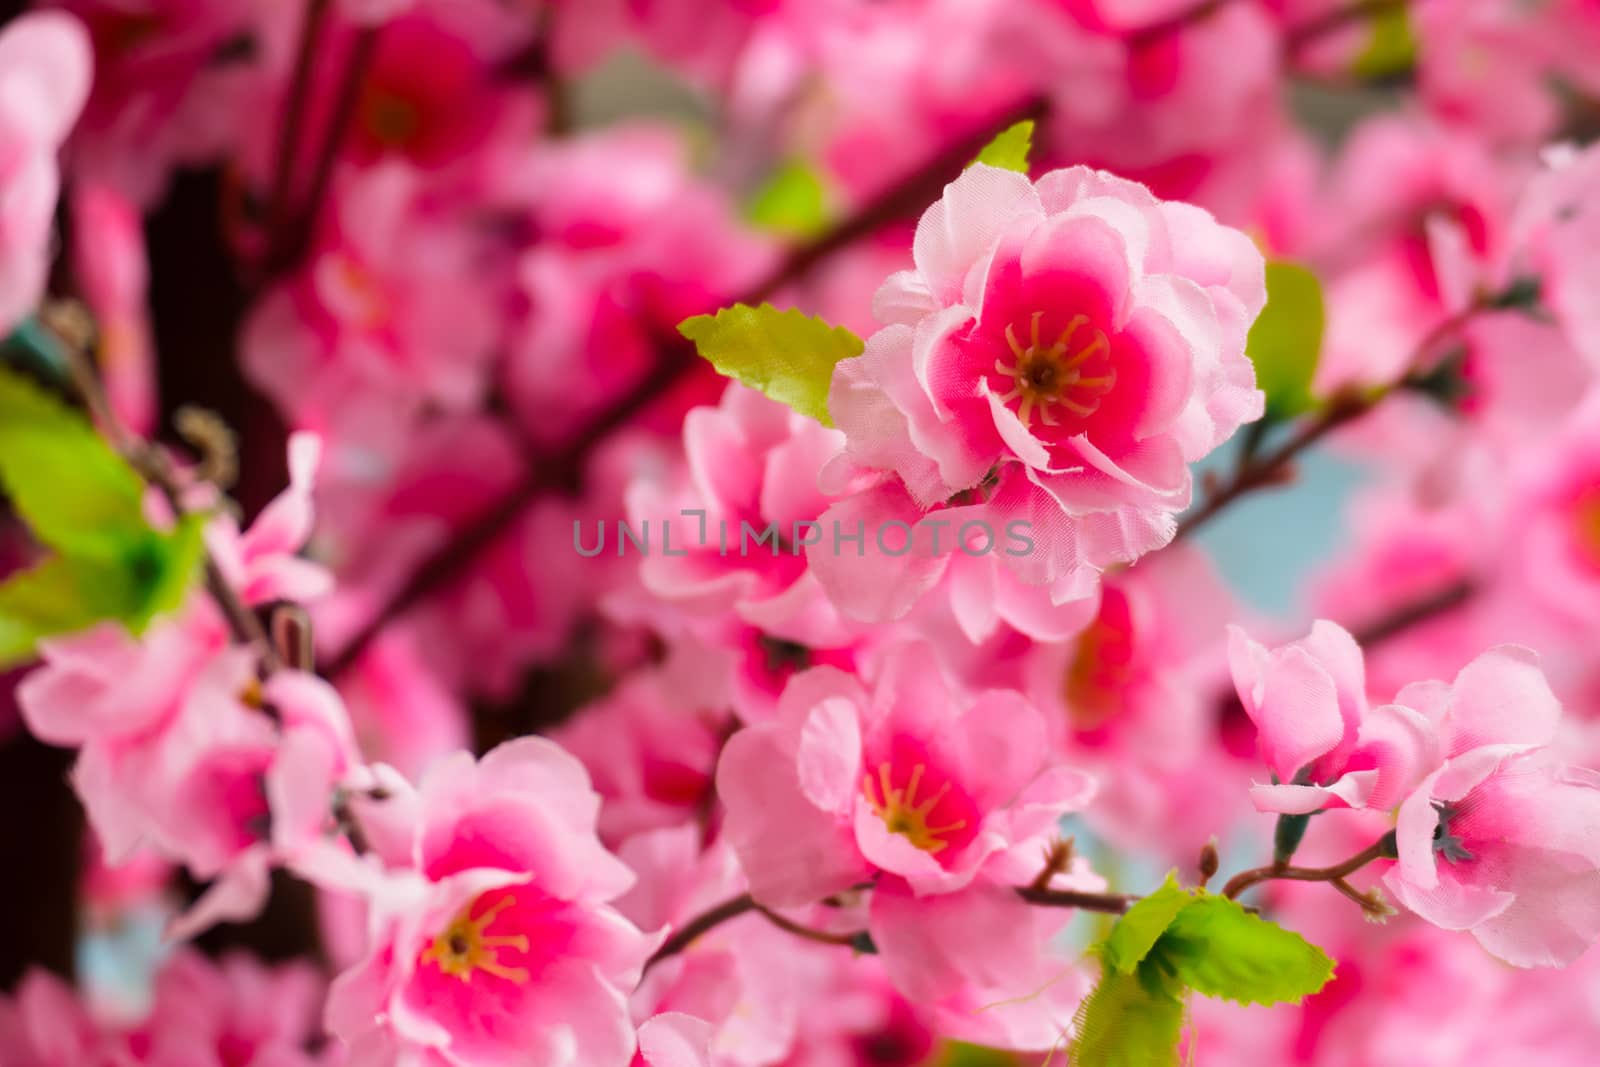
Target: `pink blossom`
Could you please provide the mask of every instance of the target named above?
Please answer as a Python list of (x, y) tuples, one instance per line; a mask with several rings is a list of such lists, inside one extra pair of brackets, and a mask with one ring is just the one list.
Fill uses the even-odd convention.
[(1429, 681), (1404, 688), (1395, 700), (1426, 717), (1438, 732), (1440, 762), (1401, 803), (1396, 831), (1399, 862), (1384, 878), (1401, 902), (1430, 922), (1448, 929), (1469, 930), (1490, 952), (1518, 966), (1555, 966), (1569, 963), (1600, 935), (1600, 842), (1594, 834), (1600, 819), (1600, 780), (1593, 772), (1560, 765), (1544, 747), (1552, 740), (1562, 710), (1531, 652), (1511, 645), (1488, 651), (1463, 668), (1453, 685)]
[(321, 441), (313, 434), (297, 433), (289, 441), (289, 486), (262, 511), (250, 528), (241, 534), (233, 517), (221, 514), (208, 526), (206, 538), (209, 551), (223, 577), (248, 605), (279, 601), (304, 602), (315, 599), (331, 589), (332, 579), (325, 569), (297, 555), (309, 539), (313, 525), (312, 490), (321, 454)]
[(776, 722), (744, 729), (727, 743), (717, 772), (718, 790), (728, 810), (727, 831), (758, 899), (776, 906), (804, 905), (842, 891), (880, 871), (906, 878), (920, 893), (948, 893), (970, 884), (985, 866), (1032, 839), (1049, 836), (1059, 815), (1084, 804), (1094, 788), (1083, 775), (1043, 760), (1044, 725), (1037, 712), (1016, 693), (996, 690), (970, 698), (958, 698), (913, 644), (887, 653), (880, 679), (870, 692), (851, 676), (824, 666), (797, 675), (783, 692)]
[(809, 536), (831, 499), (817, 489), (815, 471), (843, 445), (843, 436), (737, 383), (731, 383), (716, 408), (696, 407), (686, 415), (683, 431), (688, 483), (680, 493), (662, 493), (653, 479), (640, 478), (627, 494), (629, 518), (635, 529), (654, 530), (672, 541), (671, 548), (640, 559), (639, 574), (647, 591), (699, 619), (719, 618), (727, 611), (781, 639), (805, 643), (840, 644), (849, 632), (810, 574), (795, 538)]
[(1251, 640), (1240, 627), (1230, 627), (1229, 660), (1240, 701), (1257, 728), (1257, 745), (1262, 759), (1274, 772), (1274, 784), (1253, 786), (1252, 796), (1260, 810), (1299, 814), (1330, 806), (1391, 808), (1438, 757), (1432, 724), (1422, 712), (1399, 703), (1373, 709), (1368, 706), (1362, 651), (1350, 634), (1334, 623), (1318, 620), (1304, 639), (1271, 650)]
[(374, 934), (367, 958), (338, 978), (328, 1008), (328, 1024), (363, 1064), (418, 1062), (479, 1065), (545, 1062), (627, 1067), (636, 1047), (623, 994), (634, 985), (654, 943), (607, 905), (629, 887), (633, 876), (594, 836), (599, 803), (580, 764), (551, 742), (530, 738), (504, 744), (476, 763), (463, 752), (430, 768), (415, 797), (384, 801), (416, 814), (408, 837), (393, 838), (415, 865), (373, 896)]
[(91, 55), (87, 36), (79, 21), (61, 13), (38, 13), (20, 17), (0, 31), (0, 210), (0, 333), (7, 333), (30, 313), (43, 296), (49, 262), (51, 233), (59, 186), (56, 153), (80, 114), (89, 91)]
[(1491, 953), (1517, 966), (1566, 966), (1600, 937), (1600, 848), (1595, 831), (1600, 815), (1600, 778), (1593, 772), (1558, 766), (1538, 753), (1519, 752), (1514, 745), (1483, 745), (1453, 759), (1429, 776), (1401, 806), (1397, 831), (1399, 862), (1385, 880), (1400, 902), (1430, 922), (1450, 930), (1468, 930)]
[(893, 276), (878, 293), (877, 312), (889, 325), (872, 336), (862, 357), (841, 363), (835, 373), (829, 408), (848, 439), (842, 464), (896, 474), (917, 506), (926, 510), (1001, 473), (1006, 514), (1031, 521), (1041, 544), (1026, 565), (1035, 585), (1134, 559), (1168, 541), (1190, 494), (1188, 463), (1204, 455), (1262, 410), (1243, 347), (1246, 330), (1264, 301), (1261, 257), (1246, 239), (1192, 206), (1158, 201), (1138, 185), (1081, 167), (1053, 172), (1035, 184), (1018, 174), (978, 165), (951, 184), (918, 225), (914, 270)]

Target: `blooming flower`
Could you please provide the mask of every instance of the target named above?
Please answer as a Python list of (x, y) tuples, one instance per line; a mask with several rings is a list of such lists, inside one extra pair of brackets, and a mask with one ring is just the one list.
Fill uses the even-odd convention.
[(845, 453), (824, 476), (833, 480), (864, 469), (895, 475), (918, 507), (927, 510), (1000, 475), (992, 509), (1031, 523), (1040, 544), (1013, 565), (1034, 584), (1052, 583), (1135, 558), (1169, 541), (1192, 489), (1188, 466), (1263, 410), (1243, 348), (1246, 332), (1265, 300), (1261, 256), (1246, 239), (1193, 206), (1158, 201), (1139, 185), (1083, 168), (1054, 171), (1033, 183), (1022, 175), (977, 164), (952, 184), (919, 223), (914, 248), (916, 268), (890, 277), (877, 295), (876, 310), (888, 325), (870, 338), (863, 356), (838, 364), (830, 393), (829, 408), (846, 437)]
[(580, 764), (548, 740), (529, 738), (503, 744), (476, 763), (464, 752), (430, 767), (417, 792), (375, 805), (400, 809), (396, 824), (406, 829), (376, 846), (388, 860), (409, 863), (373, 892), (374, 934), (367, 958), (338, 978), (328, 1008), (328, 1027), (371, 1063), (431, 1062), (474, 1067), (539, 1062), (627, 1067), (636, 1047), (624, 997), (655, 943), (616, 913), (607, 903), (626, 891), (634, 877), (594, 836), (599, 803)]
[(1385, 809), (1393, 806), (1436, 756), (1432, 725), (1422, 713), (1401, 703), (1368, 709), (1362, 651), (1350, 634), (1336, 624), (1319, 619), (1302, 640), (1270, 650), (1250, 639), (1238, 626), (1229, 627), (1229, 661), (1240, 700), (1257, 729), (1258, 751), (1275, 775), (1274, 784), (1253, 786), (1252, 796), (1260, 810), (1302, 814), (1331, 805)]
[(1396, 830), (1398, 861), (1384, 879), (1400, 902), (1430, 922), (1448, 929), (1467, 930), (1493, 954), (1517, 966), (1560, 966), (1572, 962), (1600, 935), (1600, 774), (1563, 765), (1546, 747), (1553, 739), (1561, 708), (1539, 669), (1537, 657), (1526, 649), (1508, 646), (1487, 651), (1465, 667), (1452, 685), (1422, 682), (1401, 691), (1396, 702), (1411, 705), (1437, 725), (1444, 760), (1401, 802)]

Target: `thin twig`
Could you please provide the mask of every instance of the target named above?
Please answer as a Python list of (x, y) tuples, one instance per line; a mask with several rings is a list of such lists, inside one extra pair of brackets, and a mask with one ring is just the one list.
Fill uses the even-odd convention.
[[(1187, 514), (1179, 523), (1175, 539), (1182, 539), (1209, 522), (1239, 498), (1257, 489), (1284, 482), (1294, 460), (1332, 432), (1369, 413), (1389, 396), (1417, 384), (1421, 376), (1412, 371), (1388, 385), (1363, 391), (1349, 391), (1333, 397), (1315, 417), (1302, 425), (1290, 438), (1264, 456), (1240, 464), (1231, 477), (1207, 497), (1201, 506)], [(1460, 330), (1487, 305), (1480, 301), (1440, 321), (1418, 344), (1407, 366), (1415, 367), (1423, 363), (1437, 347)]]
[[(116, 450), (160, 491), (175, 515), (185, 514), (182, 482), (164, 453), (133, 435), (117, 418), (88, 349), (51, 325), (51, 316), (41, 318), (56, 336), (65, 354), (73, 383), (91, 416)], [(260, 621), (228, 582), (208, 550), (202, 563), (207, 590), (223, 615), (235, 639), (260, 650), (262, 670), (269, 674), (283, 665)]]
[(836, 933), (807, 927), (765, 907), (757, 905), (756, 910), (769, 922), (778, 928), (798, 937), (820, 943), (836, 946), (853, 947), (861, 943), (862, 933)]
[(1478, 586), (1471, 578), (1464, 578), (1438, 591), (1400, 606), (1390, 613), (1352, 632), (1358, 644), (1368, 649), (1387, 641), (1419, 624), (1466, 603), (1476, 595)]
[(269, 206), (269, 231), (275, 238), (289, 226), (293, 213), (293, 170), (306, 114), (306, 108), (319, 39), (330, 5), (330, 0), (310, 0), (305, 11), (289, 93), (281, 119), (276, 150), (274, 175)]
[(1224, 887), (1222, 895), (1231, 899), (1237, 898), (1244, 891), (1259, 883), (1271, 880), (1288, 880), (1330, 882), (1341, 880), (1375, 860), (1394, 857), (1394, 840), (1392, 831), (1360, 852), (1339, 864), (1322, 868), (1310, 868), (1276, 864), (1251, 869), (1234, 876)]
[(284, 272), (299, 262), (314, 238), (324, 202), (341, 149), (357, 113), (366, 76), (374, 56), (381, 31), (381, 27), (367, 27), (359, 31), (344, 71), (332, 115), (313, 166), (311, 181), (304, 200), (291, 222), (273, 236), (273, 252), (268, 256), (267, 271), (269, 276)]
[(749, 893), (745, 893), (725, 901), (694, 918), (673, 932), (644, 965), (645, 972), (667, 959), (682, 952), (703, 935), (723, 923), (755, 910), (759, 907)]
[(1094, 893), (1071, 890), (1045, 889), (1027, 886), (1016, 888), (1017, 895), (1029, 903), (1040, 906), (1069, 908), (1111, 914), (1123, 914), (1139, 899), (1137, 895), (1108, 893)]

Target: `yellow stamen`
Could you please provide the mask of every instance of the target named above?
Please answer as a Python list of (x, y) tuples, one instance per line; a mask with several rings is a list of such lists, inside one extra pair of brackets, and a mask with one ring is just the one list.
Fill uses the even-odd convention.
[(1074, 351), (1068, 351), (1079, 330), (1090, 325), (1087, 315), (1075, 315), (1047, 348), (1041, 341), (1041, 324), (1044, 311), (1031, 314), (1029, 328), (1029, 343), (1025, 346), (1018, 338), (1014, 323), (1005, 326), (1004, 335), (1014, 360), (1009, 366), (1001, 358), (995, 361), (995, 372), (1012, 380), (1016, 386), (999, 399), (1004, 403), (1018, 401), (1017, 414), (1024, 427), (1031, 426), (1036, 411), (1046, 426), (1058, 426), (1056, 405), (1080, 419), (1091, 415), (1098, 409), (1101, 401), (1115, 386), (1117, 378), (1114, 368), (1106, 366), (1098, 374), (1084, 375), (1085, 364), (1110, 353), (1110, 343), (1104, 332), (1091, 326), (1093, 337)]
[(498, 949), (509, 948), (526, 953), (531, 945), (525, 935), (488, 935), (487, 931), (499, 914), (515, 903), (510, 895), (503, 897), (474, 919), (471, 913), (481, 897), (468, 904), (434, 940), (422, 956), (422, 960), (436, 962), (443, 973), (469, 982), (476, 970), (513, 982), (526, 982), (530, 976), (525, 968), (504, 966), (498, 959)]
[(930, 853), (937, 853), (950, 845), (944, 838), (965, 828), (968, 822), (963, 818), (941, 825), (929, 825), (928, 818), (933, 810), (950, 791), (952, 785), (947, 781), (935, 792), (919, 800), (918, 795), (926, 768), (924, 764), (915, 764), (905, 788), (897, 789), (892, 786), (891, 765), (886, 762), (879, 765), (876, 782), (871, 775), (864, 776), (864, 793), (869, 804), (891, 832), (905, 837), (917, 848)]

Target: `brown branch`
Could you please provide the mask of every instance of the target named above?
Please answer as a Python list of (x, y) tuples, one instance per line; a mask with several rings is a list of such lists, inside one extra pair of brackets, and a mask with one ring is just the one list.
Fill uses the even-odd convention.
[[(1263, 456), (1242, 462), (1228, 479), (1208, 494), (1203, 504), (1180, 520), (1174, 540), (1182, 539), (1209, 522), (1239, 498), (1257, 489), (1285, 483), (1291, 471), (1293, 461), (1332, 432), (1365, 415), (1394, 393), (1419, 385), (1425, 376), (1412, 371), (1396, 381), (1366, 391), (1348, 391), (1331, 398), (1319, 414), (1302, 425), (1289, 439)], [(1443, 342), (1461, 330), (1473, 316), (1493, 304), (1495, 297), (1488, 297), (1440, 321), (1419, 343), (1407, 365), (1417, 367)], [(1247, 444), (1258, 439), (1252, 436), (1246, 438)]]
[(1038, 906), (1070, 908), (1109, 914), (1123, 914), (1140, 898), (1135, 894), (1094, 893), (1071, 890), (1057, 890), (1027, 886), (1016, 888), (1016, 892), (1024, 901)]
[(1352, 631), (1352, 635), (1363, 648), (1371, 648), (1398, 636), (1412, 627), (1467, 603), (1475, 596), (1478, 590), (1477, 584), (1470, 578), (1464, 578), (1435, 592), (1400, 606), (1388, 614)]
[(280, 118), (279, 135), (276, 146), (275, 167), (268, 215), (270, 231), (275, 236), (289, 226), (292, 215), (294, 161), (302, 134), (318, 42), (330, 5), (330, 0), (309, 0), (303, 20), (289, 92), (284, 111)]
[(751, 896), (746, 893), (723, 902), (696, 917), (674, 931), (643, 966), (646, 972), (663, 961), (682, 952), (700, 937), (723, 923), (755, 910), (759, 907)]
[(1292, 866), (1285, 864), (1274, 864), (1247, 870), (1233, 877), (1224, 887), (1222, 895), (1231, 899), (1237, 898), (1244, 891), (1259, 883), (1271, 880), (1288, 880), (1330, 882), (1338, 882), (1377, 859), (1394, 858), (1395, 852), (1394, 832), (1392, 831), (1360, 852), (1339, 864), (1322, 868), (1309, 868)]
[[(449, 541), (423, 560), (371, 618), (328, 662), (328, 675), (335, 678), (352, 666), (385, 626), (464, 573), (477, 558), (518, 519), (539, 495), (554, 490), (571, 488), (579, 482), (583, 462), (596, 445), (632, 419), (646, 405), (700, 363), (693, 345), (676, 335), (663, 341), (656, 365), (650, 373), (552, 455), (538, 459), (515, 487), (455, 533)], [(1046, 102), (1032, 97), (973, 130), (863, 206), (858, 212), (815, 240), (794, 250), (735, 302), (753, 304), (765, 300), (844, 247), (888, 223), (915, 213), (938, 196), (941, 189), (996, 133), (1027, 117), (1044, 115)]]
[(778, 928), (795, 936), (818, 943), (836, 946), (853, 947), (861, 943), (863, 932), (851, 933), (835, 933), (807, 927), (765, 907), (757, 905), (756, 910), (769, 922)]
[(344, 71), (333, 111), (313, 167), (311, 181), (304, 202), (294, 214), (294, 220), (273, 233), (272, 250), (267, 257), (266, 272), (269, 277), (288, 271), (302, 259), (314, 238), (324, 202), (340, 152), (357, 112), (365, 80), (375, 54), (381, 27), (367, 27), (359, 31)]
[[(160, 491), (175, 515), (185, 514), (180, 478), (164, 453), (133, 435), (122, 425), (110, 403), (87, 345), (71, 330), (64, 330), (55, 314), (47, 313), (40, 318), (57, 338), (66, 357), (72, 381), (90, 414), (112, 445), (153, 485)], [(260, 621), (226, 580), (209, 551), (204, 556), (203, 569), (207, 591), (222, 613), (236, 640), (260, 648), (263, 670), (270, 673), (283, 665)]]

